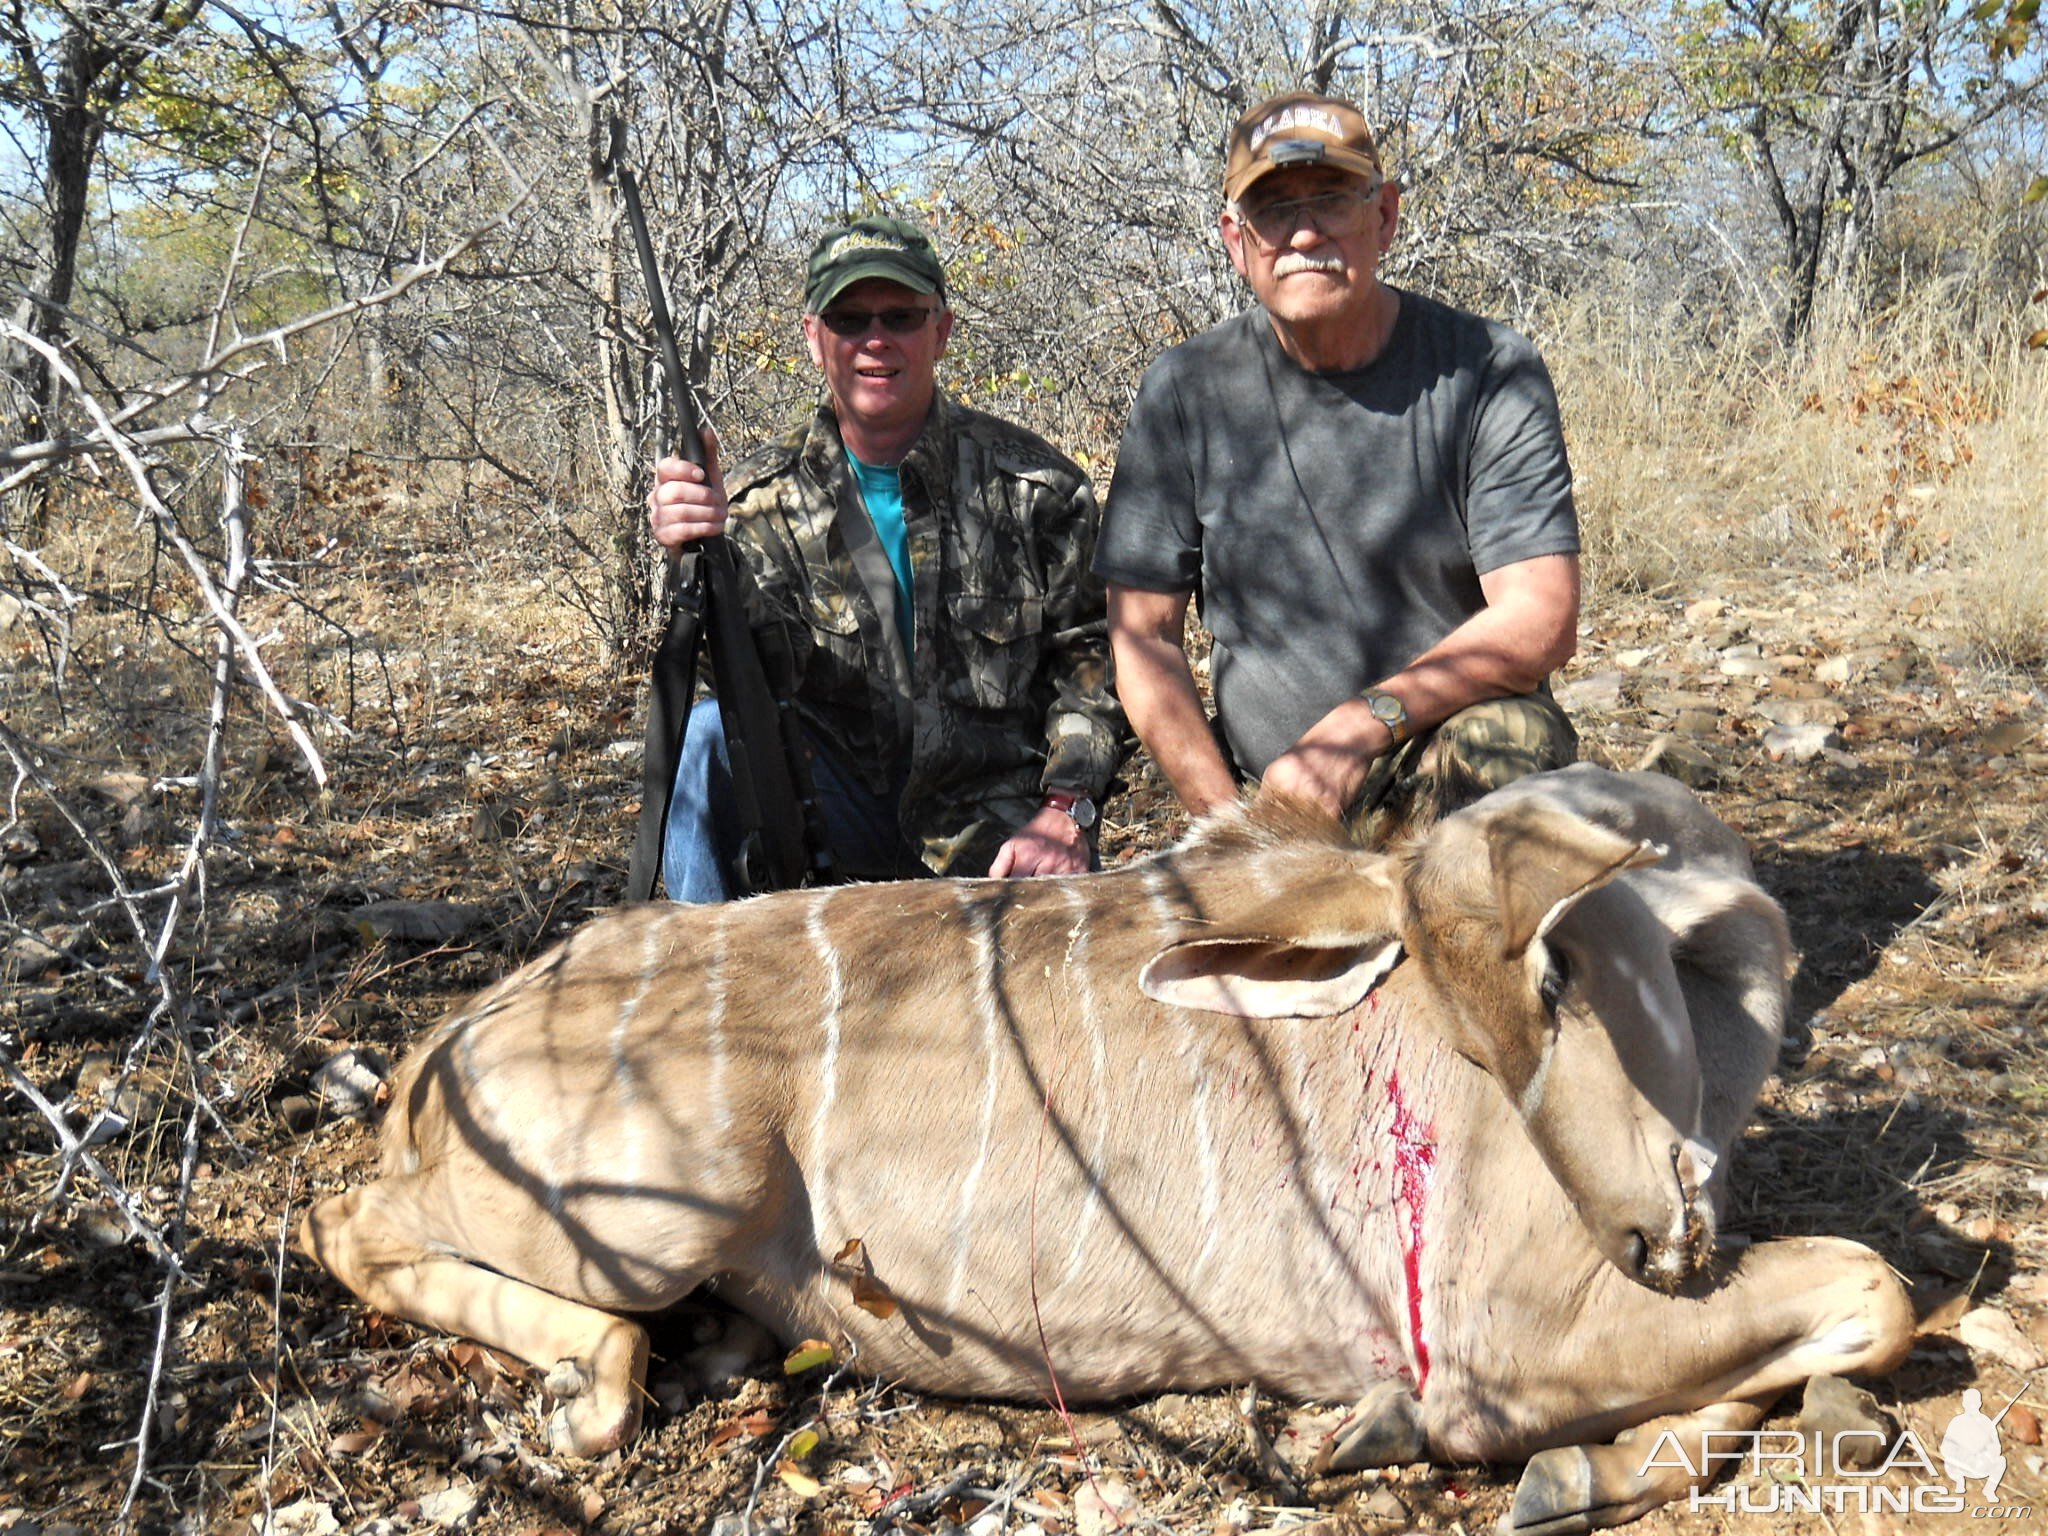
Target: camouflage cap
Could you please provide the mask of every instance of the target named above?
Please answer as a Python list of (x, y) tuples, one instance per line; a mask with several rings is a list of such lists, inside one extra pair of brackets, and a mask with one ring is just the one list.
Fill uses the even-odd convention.
[(805, 294), (805, 312), (816, 315), (849, 286), (868, 277), (894, 281), (919, 293), (944, 295), (944, 272), (928, 234), (913, 224), (890, 217), (870, 216), (824, 231), (809, 258)]
[(1252, 107), (1235, 123), (1230, 136), (1224, 184), (1225, 197), (1234, 203), (1257, 181), (1273, 171), (1296, 165), (1326, 164), (1370, 180), (1384, 175), (1371, 132), (1358, 108), (1341, 100), (1299, 90), (1274, 96)]

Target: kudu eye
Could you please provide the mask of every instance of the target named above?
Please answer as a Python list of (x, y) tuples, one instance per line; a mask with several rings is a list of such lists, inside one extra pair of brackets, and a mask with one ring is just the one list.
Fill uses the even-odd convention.
[(1539, 987), (1539, 996), (1546, 1010), (1554, 1014), (1559, 1006), (1563, 994), (1570, 981), (1570, 963), (1564, 952), (1554, 946), (1546, 946), (1546, 966)]

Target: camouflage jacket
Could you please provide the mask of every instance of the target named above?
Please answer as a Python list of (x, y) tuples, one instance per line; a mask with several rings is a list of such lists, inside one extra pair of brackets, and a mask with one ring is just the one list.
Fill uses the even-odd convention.
[(726, 475), (733, 535), (751, 577), (749, 620), (783, 626), (798, 662), (798, 710), (818, 743), (880, 795), (908, 768), (898, 814), (902, 828), (929, 868), (941, 874), (983, 875), (1002, 841), (1034, 814), (1048, 785), (1101, 795), (1124, 754), (1124, 718), (1111, 689), (1104, 588), (1090, 570), (1100, 513), (1084, 472), (1034, 434), (939, 396), (923, 433), (900, 467), (912, 578), (913, 644), (907, 663), (895, 616), (896, 582), (860, 496), (830, 408), (778, 443), (744, 458)]

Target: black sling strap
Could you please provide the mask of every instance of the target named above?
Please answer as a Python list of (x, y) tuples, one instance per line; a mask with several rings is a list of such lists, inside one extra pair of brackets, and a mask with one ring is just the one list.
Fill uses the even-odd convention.
[[(831, 881), (836, 873), (811, 780), (806, 749), (794, 706), (795, 668), (786, 635), (772, 623), (756, 633), (748, 624), (734, 549), (724, 535), (704, 540), (672, 568), (668, 613), (653, 665), (643, 768), (643, 795), (628, 881), (628, 900), (648, 900), (658, 875), (676, 771), (691, 706), (700, 641), (707, 649), (732, 772), (741, 848), (729, 881), (738, 896)], [(704, 455), (635, 178), (622, 166), (617, 180), (636, 244), (655, 332), (678, 422), (678, 452), (701, 468)]]

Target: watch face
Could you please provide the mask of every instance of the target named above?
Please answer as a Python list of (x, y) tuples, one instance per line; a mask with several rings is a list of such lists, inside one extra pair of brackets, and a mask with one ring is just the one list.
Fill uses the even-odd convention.
[(1392, 724), (1405, 717), (1405, 708), (1400, 700), (1389, 694), (1381, 693), (1372, 696), (1369, 707), (1377, 719)]
[(1084, 829), (1092, 827), (1097, 819), (1097, 809), (1092, 799), (1085, 797), (1080, 797), (1074, 801), (1069, 811), (1075, 822)]

